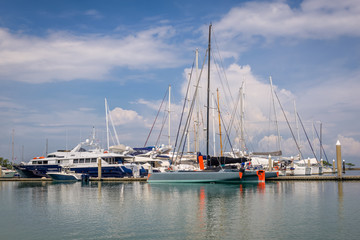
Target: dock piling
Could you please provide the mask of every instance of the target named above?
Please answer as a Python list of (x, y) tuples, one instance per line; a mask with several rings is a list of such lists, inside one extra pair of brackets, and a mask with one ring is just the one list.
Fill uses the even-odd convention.
[(269, 172), (270, 171), (272, 171), (272, 162), (271, 155), (269, 155), (268, 160), (269, 158), (268, 163)]
[(341, 145), (339, 139), (336, 144), (336, 149), (337, 165), (337, 176), (340, 180), (342, 177), (342, 173), (341, 168), (342, 168), (341, 164), (342, 166), (341, 153)]
[(102, 170), (101, 157), (99, 157), (97, 158), (98, 162), (98, 178), (101, 179), (102, 177)]

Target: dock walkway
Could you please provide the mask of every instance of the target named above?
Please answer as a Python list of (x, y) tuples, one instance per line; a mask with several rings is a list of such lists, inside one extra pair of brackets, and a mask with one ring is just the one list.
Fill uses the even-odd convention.
[[(310, 176), (281, 176), (273, 178), (269, 178), (265, 180), (268, 182), (273, 181), (360, 181), (360, 176), (341, 176), (343, 177), (339, 178), (336, 176), (313, 175), (308, 175)], [(93, 181), (114, 182), (146, 182), (148, 178), (100, 178), (102, 179), (94, 178), (90, 178), (89, 181)], [(44, 181), (46, 182), (50, 182), (54, 181), (50, 178), (0, 178), (0, 181), (12, 181), (35, 182)]]
[(281, 176), (274, 178), (269, 178), (265, 180), (268, 181), (360, 181), (360, 176), (342, 176), (340, 179), (338, 176), (334, 176), (314, 175), (310, 175), (308, 176)]

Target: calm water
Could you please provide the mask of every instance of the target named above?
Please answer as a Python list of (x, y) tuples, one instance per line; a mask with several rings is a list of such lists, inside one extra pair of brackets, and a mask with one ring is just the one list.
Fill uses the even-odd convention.
[(77, 183), (50, 183), (0, 182), (0, 239), (144, 239), (286, 239), (360, 239), (360, 182), (281, 182), (261, 184), (226, 185), (218, 184), (152, 184), (136, 182), (132, 183), (103, 183), (92, 182), (87, 184)]

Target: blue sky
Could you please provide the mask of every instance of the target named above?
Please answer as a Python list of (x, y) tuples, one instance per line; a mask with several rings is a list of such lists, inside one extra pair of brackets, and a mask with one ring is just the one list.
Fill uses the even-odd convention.
[[(91, 135), (91, 130), (94, 125), (101, 143), (105, 148), (105, 121), (104, 98), (107, 98), (121, 143), (131, 146), (143, 146), (168, 85), (172, 86), (172, 139), (174, 143), (188, 74), (193, 63), (195, 49), (199, 48), (199, 61), (201, 66), (207, 45), (207, 31), (209, 23), (213, 24), (214, 36), (213, 47), (219, 51), (234, 99), (243, 81), (245, 84), (245, 122), (248, 151), (266, 150), (275, 143), (268, 122), (273, 118), (269, 113), (269, 76), (272, 76), (275, 88), (294, 127), (294, 102), (316, 150), (318, 145), (312, 125), (322, 122), (324, 147), (330, 161), (335, 157), (335, 143), (339, 139), (343, 147), (343, 158), (347, 161), (360, 165), (360, 125), (359, 121), (360, 97), (359, 65), (360, 61), (360, 4), (357, 0), (337, 1), (314, 0), (294, 1), (174, 1), (31, 1), (2, 0), (0, 6), (0, 156), (11, 159), (11, 134), (15, 130), (15, 154), (16, 162), (45, 154), (46, 138), (49, 144), (49, 151), (72, 147)], [(296, 155), (296, 147), (278, 106), (277, 108), (283, 150), (287, 156)], [(312, 157), (305, 135), (301, 134), (302, 147), (305, 157)], [(220, 80), (215, 71), (212, 92), (219, 86), (221, 95), (230, 96), (225, 90), (221, 90)], [(223, 100), (224, 113), (228, 104)], [(237, 136), (232, 136), (235, 146)]]

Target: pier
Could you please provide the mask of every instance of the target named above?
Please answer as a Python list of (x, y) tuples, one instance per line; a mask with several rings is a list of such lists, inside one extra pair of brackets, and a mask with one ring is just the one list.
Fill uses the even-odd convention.
[[(354, 175), (338, 177), (337, 175), (327, 176), (329, 175), (307, 175), (305, 176), (281, 176), (273, 178), (269, 178), (265, 180), (268, 182), (277, 181), (360, 181), (360, 176), (356, 176)], [(146, 182), (148, 178), (94, 178), (90, 178), (89, 181), (115, 182)], [(35, 182), (39, 182), (43, 181), (47, 182), (51, 182), (54, 181), (50, 178), (0, 178), (0, 181), (14, 181)]]
[[(147, 178), (99, 178), (90, 178), (89, 181), (93, 181), (112, 182), (146, 182), (147, 180)], [(33, 182), (50, 182), (54, 181), (50, 178), (0, 178), (0, 181), (14, 181)]]
[(267, 182), (272, 181), (360, 181), (360, 176), (345, 176), (339, 177), (335, 175), (331, 176), (317, 175), (309, 175), (307, 176), (278, 176), (280, 177), (266, 179)]

